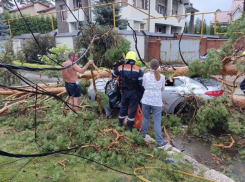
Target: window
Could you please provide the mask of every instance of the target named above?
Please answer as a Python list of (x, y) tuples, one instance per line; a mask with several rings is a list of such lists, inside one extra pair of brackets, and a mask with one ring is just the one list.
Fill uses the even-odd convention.
[(134, 23), (134, 30), (138, 30), (139, 28), (139, 23)]
[(158, 5), (158, 13), (162, 14), (163, 16), (164, 14), (164, 6)]
[(178, 2), (177, 1), (173, 1), (172, 8), (172, 15), (177, 15), (178, 13)]
[[(66, 11), (64, 12), (60, 12), (62, 22), (63, 21), (67, 20), (67, 12)], [(67, 6), (64, 4), (62, 5), (60, 5), (60, 10), (62, 11), (63, 10), (67, 10)]]
[(80, 3), (80, 1), (78, 0), (73, 0), (73, 8), (75, 8), (73, 9), (78, 8), (78, 3)]
[[(128, 5), (125, 3), (119, 3), (118, 5), (124, 7)], [(116, 0), (116, 2), (120, 2), (122, 0)], [(123, 0), (127, 2), (129, 1), (127, 0)]]
[(156, 34), (157, 32), (160, 33), (166, 33), (166, 26), (162, 25), (157, 25), (156, 24), (155, 29)]
[(147, 10), (147, 6), (148, 0), (134, 0), (134, 6), (138, 8)]
[(145, 30), (145, 24), (143, 23), (139, 23), (135, 22), (134, 25), (134, 30), (139, 31)]
[(140, 24), (140, 31), (145, 30), (145, 24)]

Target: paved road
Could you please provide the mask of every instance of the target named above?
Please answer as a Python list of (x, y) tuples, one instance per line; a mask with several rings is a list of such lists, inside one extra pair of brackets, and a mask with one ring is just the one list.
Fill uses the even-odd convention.
[[(245, 76), (243, 76), (239, 77), (236, 81), (236, 83), (238, 86), (235, 91), (234, 94), (234, 95), (238, 95), (245, 96), (245, 95), (241, 89), (240, 88), (240, 84), (245, 78)], [(237, 76), (227, 76), (226, 79), (228, 83), (233, 83), (236, 77)], [(215, 77), (222, 78), (222, 76), (221, 76), (217, 76)]]

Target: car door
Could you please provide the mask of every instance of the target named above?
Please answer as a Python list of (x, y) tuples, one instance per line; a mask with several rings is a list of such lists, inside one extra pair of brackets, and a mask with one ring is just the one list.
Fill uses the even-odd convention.
[(162, 93), (162, 100), (164, 104), (165, 109), (164, 107), (165, 113), (167, 110), (167, 113), (172, 114), (174, 113), (174, 110), (177, 105), (184, 101), (184, 97), (180, 96), (189, 93), (189, 91), (186, 85), (185, 78), (178, 77), (174, 77), (173, 80), (173, 85), (171, 86), (166, 85), (164, 90)]

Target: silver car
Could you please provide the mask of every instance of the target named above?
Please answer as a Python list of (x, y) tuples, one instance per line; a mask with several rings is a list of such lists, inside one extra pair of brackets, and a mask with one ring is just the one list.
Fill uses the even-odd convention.
[(185, 95), (189, 95), (193, 94), (204, 99), (210, 99), (214, 97), (218, 97), (223, 95), (224, 91), (222, 90), (221, 89), (221, 83), (213, 79), (202, 79), (199, 77), (192, 78), (185, 76), (180, 76), (172, 78), (173, 82), (166, 81), (166, 85), (164, 90), (162, 93), (162, 100), (165, 104), (165, 107), (167, 111), (167, 113), (172, 114), (177, 113), (176, 108), (183, 103), (185, 99), (183, 96)]
[[(173, 114), (177, 112), (180, 105), (184, 103), (185, 98), (184, 96), (193, 94), (204, 99), (210, 99), (216, 97), (222, 96), (224, 92), (221, 88), (221, 83), (213, 79), (202, 79), (199, 77), (192, 78), (185, 76), (180, 76), (176, 77), (173, 77), (171, 82), (167, 80), (165, 88), (160, 97), (162, 97), (162, 100), (165, 106), (165, 111), (170, 114)], [(113, 82), (109, 84), (106, 83), (110, 80), (107, 78), (101, 78), (96, 80), (96, 84), (98, 92), (105, 92), (107, 95), (113, 88), (111, 88), (117, 84)], [(93, 87), (92, 83), (88, 89), (88, 96), (91, 101), (95, 101), (95, 94), (93, 88)], [(109, 105), (108, 108), (104, 108), (106, 112), (107, 117), (108, 116), (114, 108), (111, 108)]]

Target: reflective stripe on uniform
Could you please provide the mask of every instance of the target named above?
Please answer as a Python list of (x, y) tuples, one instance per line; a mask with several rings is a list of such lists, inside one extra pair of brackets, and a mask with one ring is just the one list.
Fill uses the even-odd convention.
[(117, 118), (122, 119), (126, 118), (126, 116), (120, 116)]
[[(131, 71), (131, 69), (132, 68), (124, 68), (123, 70), (126, 71)], [(139, 70), (135, 69), (132, 69), (132, 71), (137, 72), (138, 74)], [(122, 69), (122, 68), (117, 69), (120, 71), (122, 71)]]
[(113, 71), (113, 76), (117, 77), (119, 75), (116, 75)]
[(143, 77), (138, 77), (138, 80), (143, 80)]
[(128, 118), (128, 121), (134, 121), (134, 118)]

